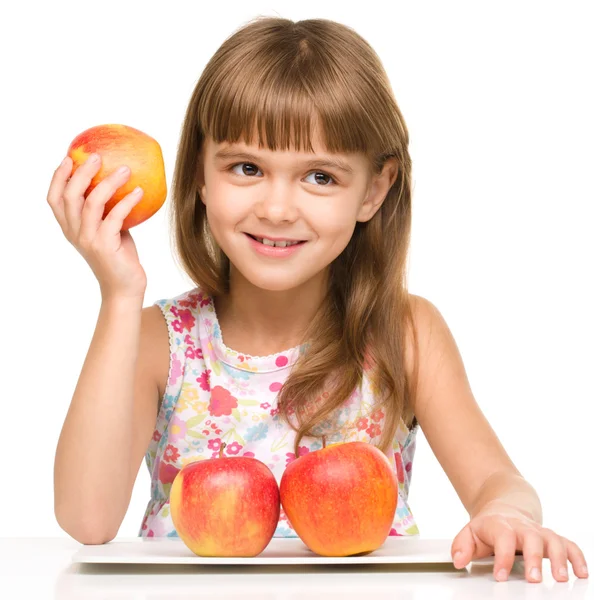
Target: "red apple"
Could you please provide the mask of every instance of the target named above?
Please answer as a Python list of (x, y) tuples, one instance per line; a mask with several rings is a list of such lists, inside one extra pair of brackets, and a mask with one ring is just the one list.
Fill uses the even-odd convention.
[(385, 454), (371, 444), (362, 442), (350, 442), (330, 446), (301, 456), (287, 466), (280, 481), (280, 495), (283, 508), (294, 530), (311, 551), (323, 556), (346, 556), (373, 551), (383, 544), (391, 529), (397, 505), (398, 489), (396, 476)]
[(176, 475), (170, 491), (170, 507), (172, 519), (178, 535), (189, 549), (198, 556), (237, 557), (253, 557), (261, 553), (269, 543), (278, 524), (280, 512), (280, 498), (278, 485), (272, 472), (264, 463), (252, 457), (222, 457), (223, 445), (219, 457), (188, 463)]
[(139, 186), (144, 190), (141, 200), (134, 206), (124, 221), (122, 229), (126, 230), (143, 222), (157, 212), (165, 202), (167, 191), (164, 163), (161, 148), (157, 141), (142, 131), (125, 125), (115, 124), (106, 124), (90, 128), (77, 135), (68, 148), (67, 155), (73, 159), (73, 172), (87, 160), (91, 153), (98, 153), (101, 157), (101, 167), (92, 180), (85, 193), (85, 199), (104, 178), (123, 165), (127, 165), (131, 172), (125, 184), (118, 188), (104, 208), (103, 219), (117, 203)]

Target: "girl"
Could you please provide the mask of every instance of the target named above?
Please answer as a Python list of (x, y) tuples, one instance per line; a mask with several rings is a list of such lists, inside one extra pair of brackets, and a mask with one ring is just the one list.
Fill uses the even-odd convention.
[[(469, 514), (469, 521), (452, 542), (452, 554), (455, 566), (495, 553), (495, 578), (505, 581), (518, 551), (523, 553), (528, 580), (540, 581), (543, 556), (550, 558), (555, 580), (568, 580), (568, 559), (578, 577), (587, 577), (586, 561), (576, 544), (543, 527), (539, 497), (513, 464), (473, 398), (455, 341), (438, 309), (426, 299), (407, 293), (405, 274), (411, 224), (411, 167), (408, 132), (381, 62), (367, 42), (347, 26), (323, 19), (298, 21), (269, 17), (256, 19), (229, 36), (207, 65), (193, 93), (185, 117), (172, 185), (173, 231), (182, 266), (196, 284), (192, 290), (143, 309), (146, 278), (129, 231), (121, 231), (123, 220), (141, 196), (129, 194), (102, 221), (103, 207), (131, 173), (111, 172), (85, 200), (83, 196), (102, 160), (94, 155), (73, 174), (69, 157), (56, 170), (46, 197), (64, 234), (88, 262), (99, 283), (102, 301), (96, 328), (60, 437), (55, 458), (55, 515), (62, 529), (82, 543), (104, 543), (114, 538), (127, 509), (139, 466), (144, 456), (152, 478), (151, 495), (140, 529), (140, 536), (175, 536), (168, 501), (171, 483), (183, 464), (216, 456), (223, 443), (226, 455), (255, 457), (267, 464), (280, 482), (284, 467), (300, 455), (320, 449), (323, 436), (330, 443), (360, 440), (376, 445), (386, 453), (397, 475), (400, 495), (391, 535), (414, 535), (419, 532), (407, 501), (416, 434), (420, 426)], [(275, 536), (296, 536), (282, 513)]]

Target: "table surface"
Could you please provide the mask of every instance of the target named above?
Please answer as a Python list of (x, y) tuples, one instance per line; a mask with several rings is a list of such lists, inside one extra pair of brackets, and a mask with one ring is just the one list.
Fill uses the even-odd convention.
[[(83, 546), (70, 538), (0, 538), (0, 590), (13, 592), (5, 597), (65, 600), (110, 599), (185, 600), (192, 598), (224, 600), (298, 600), (323, 598), (327, 600), (408, 600), (429, 599), (433, 600), (534, 599), (540, 598), (580, 600), (594, 598), (594, 587), (589, 580), (577, 579), (571, 570), (569, 581), (563, 584), (552, 579), (549, 560), (543, 560), (543, 582), (530, 584), (524, 579), (523, 562), (519, 556), (507, 582), (495, 582), (491, 565), (472, 564), (460, 571), (450, 565), (315, 565), (251, 566), (81, 564), (72, 562), (72, 556)], [(594, 555), (594, 539), (587, 544), (578, 540), (590, 566)]]

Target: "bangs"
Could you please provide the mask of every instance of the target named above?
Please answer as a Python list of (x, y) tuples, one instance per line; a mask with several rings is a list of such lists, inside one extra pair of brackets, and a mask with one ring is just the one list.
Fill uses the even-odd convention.
[(377, 139), (369, 136), (375, 129), (360, 102), (355, 102), (347, 84), (327, 57), (313, 57), (306, 52), (299, 61), (296, 56), (278, 60), (268, 66), (262, 63), (266, 58), (244, 58), (227, 69), (220, 69), (210, 83), (198, 107), (198, 118), (204, 129), (204, 134), (218, 143), (226, 142), (233, 143), (243, 140), (247, 145), (256, 144), (261, 148), (313, 152), (312, 139), (314, 131), (330, 153), (363, 153), (368, 157), (377, 152)]

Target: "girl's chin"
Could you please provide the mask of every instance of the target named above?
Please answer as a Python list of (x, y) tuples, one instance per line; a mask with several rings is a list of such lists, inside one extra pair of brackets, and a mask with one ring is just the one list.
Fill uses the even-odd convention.
[(246, 265), (239, 261), (239, 264), (231, 262), (231, 280), (237, 281), (238, 277), (246, 282), (259, 289), (274, 292), (290, 291), (304, 284), (309, 278), (304, 278), (302, 273), (300, 278), (298, 273), (289, 273), (287, 267), (273, 266), (267, 267), (260, 265)]

